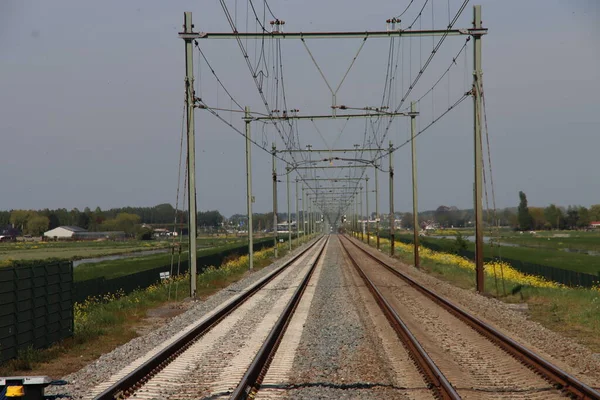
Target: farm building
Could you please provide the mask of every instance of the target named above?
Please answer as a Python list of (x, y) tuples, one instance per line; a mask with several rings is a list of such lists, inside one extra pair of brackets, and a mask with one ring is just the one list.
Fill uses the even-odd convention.
[(590, 222), (590, 227), (593, 228), (600, 228), (600, 221), (594, 221)]
[(73, 234), (72, 239), (77, 240), (99, 240), (103, 239), (114, 240), (122, 240), (127, 237), (126, 233), (122, 231), (117, 231), (95, 232), (89, 232), (85, 231), (83, 232), (77, 232)]
[(45, 232), (44, 237), (51, 239), (72, 239), (74, 234), (80, 232), (86, 232), (86, 230), (82, 228), (75, 226), (62, 226), (55, 228)]

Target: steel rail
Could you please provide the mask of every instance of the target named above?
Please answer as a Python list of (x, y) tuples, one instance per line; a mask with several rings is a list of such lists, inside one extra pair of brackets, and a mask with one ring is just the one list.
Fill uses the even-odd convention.
[(253, 391), (258, 390), (260, 384), (276, 352), (288, 326), (311, 278), (329, 240), (329, 235), (321, 248), (310, 269), (303, 279), (286, 306), (283, 312), (272, 329), (249, 367), (231, 396), (230, 399), (239, 400), (248, 398)]
[(302, 256), (315, 247), (322, 240), (317, 240), (309, 246), (291, 259), (256, 283), (232, 302), (228, 304), (212, 316), (199, 324), (193, 329), (178, 340), (159, 352), (153, 357), (119, 380), (94, 398), (94, 400), (109, 400), (126, 398), (132, 395), (151, 378), (167, 366), (172, 361), (193, 344), (196, 340), (207, 332), (224, 318), (232, 312)]
[(406, 325), (402, 320), (395, 310), (371, 280), (367, 276), (351, 254), (341, 239), (340, 242), (348, 258), (359, 274), (374, 297), (379, 306), (386, 316), (392, 327), (395, 331), (408, 350), (411, 356), (426, 379), (434, 388), (438, 395), (443, 399), (450, 399), (455, 400), (461, 398), (441, 371)]
[(390, 265), (363, 248), (353, 241), (347, 238), (349, 242), (375, 261), (405, 281), (424, 295), (438, 304), (482, 335), (495, 343), (502, 349), (556, 385), (558, 389), (566, 391), (580, 399), (600, 400), (600, 392), (582, 382), (504, 334), (486, 323), (470, 314), (455, 304), (423, 286), (410, 277), (394, 268)]

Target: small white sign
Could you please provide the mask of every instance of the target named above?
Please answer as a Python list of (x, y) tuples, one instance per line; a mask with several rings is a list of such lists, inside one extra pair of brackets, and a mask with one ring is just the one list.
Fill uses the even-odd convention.
[(159, 275), (161, 280), (168, 279), (170, 276), (170, 272), (160, 272)]

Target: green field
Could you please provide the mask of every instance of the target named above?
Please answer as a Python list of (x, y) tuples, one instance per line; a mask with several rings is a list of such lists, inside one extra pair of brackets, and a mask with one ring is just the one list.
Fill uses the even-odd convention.
[[(36, 241), (9, 243), (0, 243), (0, 266), (9, 265), (11, 261), (28, 260), (60, 259), (75, 260), (95, 257), (169, 248), (172, 241), (162, 240), (150, 241), (128, 240), (126, 241), (114, 241), (46, 242)], [(242, 237), (201, 237), (197, 239), (198, 248), (205, 248), (216, 247), (228, 244), (243, 243), (246, 239)], [(184, 248), (187, 248), (187, 237), (183, 237), (181, 241)], [(179, 243), (179, 237), (176, 242)]]
[(593, 232), (575, 231), (571, 232), (567, 231), (539, 231), (535, 235), (526, 233), (520, 234), (517, 232), (505, 233), (501, 233), (500, 238), (500, 242), (513, 243), (522, 246), (544, 248), (555, 250), (565, 248), (577, 250), (587, 250), (600, 252), (600, 231)]
[[(175, 266), (177, 265), (179, 258), (183, 261), (188, 260), (188, 251), (182, 251), (181, 256), (177, 253), (173, 257), (171, 253), (159, 254), (117, 260), (113, 260), (86, 264), (82, 264), (74, 268), (74, 280), (79, 281), (102, 277), (109, 279), (127, 275), (146, 270), (171, 264), (172, 260)], [(204, 256), (223, 251), (240, 246), (243, 242), (237, 241), (227, 244), (223, 241), (220, 246), (202, 249), (197, 252), (198, 257)]]
[[(564, 240), (571, 239), (568, 246), (572, 244), (583, 250), (592, 250), (595, 245), (593, 234), (566, 238), (549, 238), (543, 236), (534, 238), (526, 237), (517, 233), (518, 237), (514, 235), (504, 237), (502, 241), (518, 244), (518, 240), (527, 241), (533, 247), (492, 246), (484, 243), (484, 253), (486, 257), (500, 257), (553, 267), (581, 272), (595, 275), (600, 272), (600, 256), (568, 252), (559, 249), (566, 247)], [(455, 244), (455, 239), (430, 237), (429, 236), (420, 238), (422, 245), (433, 244), (442, 246), (442, 251), (451, 252)], [(476, 245), (472, 242), (467, 242), (467, 250), (474, 251)], [(412, 235), (402, 233), (397, 236), (404, 239), (412, 239)], [(586, 232), (578, 232), (575, 234), (582, 234)], [(538, 244), (534, 248), (533, 244)]]

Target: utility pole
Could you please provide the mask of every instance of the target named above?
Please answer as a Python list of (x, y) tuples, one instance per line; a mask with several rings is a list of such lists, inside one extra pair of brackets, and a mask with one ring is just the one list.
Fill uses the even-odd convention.
[(309, 220), (310, 234), (313, 235), (314, 233), (314, 202), (313, 200), (309, 200)]
[(363, 187), (361, 185), (360, 187), (358, 199), (359, 207), (359, 226), (361, 241), (365, 242), (364, 241), (364, 223), (362, 219), (363, 215), (363, 211), (362, 194)]
[(376, 217), (376, 244), (377, 250), (380, 250), (380, 225), (379, 202), (379, 197), (378, 193), (379, 189), (378, 178), (378, 166), (374, 164), (375, 186), (375, 199), (376, 211), (375, 209)]
[[(475, 241), (476, 289), (480, 293), (484, 293), (484, 274), (483, 263), (484, 259), (483, 250), (483, 223), (482, 200), (482, 171), (483, 167), (482, 163), (481, 138), (481, 122), (480, 118), (481, 112), (481, 76), (482, 72), (481, 51), (481, 34), (473, 34), (474, 42), (474, 57), (473, 87), (472, 91), (474, 103), (474, 154), (475, 158), (474, 166), (475, 194), (474, 192), (475, 203), (474, 207), (475, 213)], [(474, 13), (473, 28), (476, 30), (481, 29), (481, 6), (475, 5), (473, 9)]]
[(276, 161), (276, 147), (275, 143), (272, 143), (272, 169), (273, 191), (273, 226), (274, 248), (274, 257), (276, 258), (278, 257), (277, 240), (277, 184)]
[(289, 176), (291, 171), (289, 166), (287, 167), (286, 168), (286, 178), (287, 200), (287, 210), (288, 232), (288, 239), (289, 249), (291, 252), (292, 248), (292, 243), (291, 224), (291, 220), (290, 199), (290, 176)]
[(312, 224), (311, 226), (312, 218), (312, 203), (309, 196), (307, 194), (307, 201), (308, 221), (307, 229), (309, 237), (312, 233)]
[(303, 237), (306, 237), (306, 197), (304, 189), (304, 185), (303, 183), (301, 188), (302, 204), (302, 227)]
[[(195, 98), (194, 87), (193, 64), (193, 48), (192, 39), (184, 39), (185, 45), (186, 73), (185, 85), (186, 89), (187, 124), (188, 178), (188, 189), (189, 253), (190, 277), (190, 297), (195, 299), (197, 294), (196, 280), (197, 276), (197, 222), (196, 199), (195, 164), (195, 136), (194, 113)], [(189, 34), (193, 32), (192, 16), (191, 12), (184, 12), (184, 32)]]
[[(416, 116), (411, 116), (411, 144), (412, 166), (412, 179), (413, 211), (413, 230), (414, 236), (413, 240), (414, 250), (413, 249), (414, 257), (414, 265), (416, 268), (420, 268), (419, 246), (419, 235), (418, 212), (417, 182), (417, 172), (416, 149)], [(411, 103), (411, 113), (416, 113), (416, 104), (413, 100)]]
[(299, 202), (299, 182), (298, 178), (296, 178), (295, 195), (295, 206), (296, 222), (297, 246), (300, 246), (300, 223)]
[(394, 174), (393, 159), (393, 146), (391, 140), (389, 143), (389, 185), (390, 219), (390, 255), (394, 257), (395, 249), (395, 230), (394, 199), (394, 195), (393, 178)]
[(250, 123), (252, 119), (250, 115), (250, 108), (246, 105), (244, 119), (245, 123), (246, 149), (246, 173), (247, 195), (248, 231), (248, 244), (249, 266), (249, 270), (253, 271), (253, 231), (252, 208), (253, 199), (252, 192), (251, 154), (251, 140)]
[(369, 213), (369, 195), (368, 184), (369, 178), (368, 175), (365, 179), (365, 191), (366, 211), (366, 219), (367, 217), (366, 227), (367, 243), (369, 246), (370, 242), (370, 237), (369, 222), (370, 218)]

